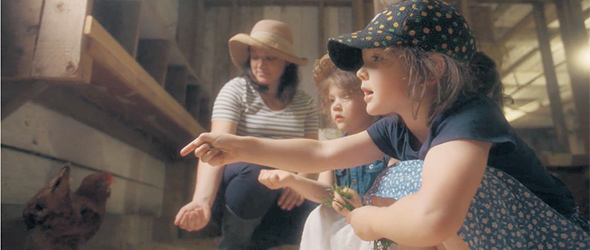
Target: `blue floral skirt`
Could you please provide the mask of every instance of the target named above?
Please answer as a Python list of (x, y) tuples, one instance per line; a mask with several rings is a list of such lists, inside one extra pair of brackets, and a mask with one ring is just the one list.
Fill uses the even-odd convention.
[[(463, 225), (458, 234), (472, 249), (590, 249), (590, 236), (582, 229), (545, 203), (517, 180), (500, 170), (488, 166), (485, 172), (480, 186), (472, 202)], [(399, 162), (382, 172), (375, 181), (372, 187), (362, 198), (368, 204), (371, 196), (399, 199), (409, 194), (415, 193), (421, 188), (423, 160), (411, 160)]]

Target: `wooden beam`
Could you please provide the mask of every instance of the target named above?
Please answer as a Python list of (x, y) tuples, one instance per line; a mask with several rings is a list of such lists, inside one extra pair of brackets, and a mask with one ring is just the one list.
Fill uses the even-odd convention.
[(21, 78), (26, 77), (30, 77), (35, 47), (39, 32), (43, 1), (33, 0), (22, 0), (18, 1), (1, 1), (1, 40), (2, 48), (1, 71), (2, 77)]
[(90, 70), (89, 66), (81, 54), (84, 49), (83, 34), (80, 32), (83, 30), (85, 17), (89, 13), (91, 5), (91, 0), (45, 0), (38, 39), (33, 61), (32, 76), (42, 78), (46, 78), (59, 79), (63, 81), (86, 82), (89, 80)]
[(179, 0), (178, 17), (178, 21), (176, 35), (176, 41), (180, 50), (190, 64), (190, 68), (194, 65), (195, 50), (199, 24), (199, 23), (195, 20), (199, 18), (198, 10), (196, 4), (197, 2), (201, 2), (203, 1), (185, 0)]
[[(459, 8), (461, 13), (468, 24), (471, 24), (473, 20), (471, 17), (471, 13), (468, 3), (469, 5), (470, 0), (460, 0), (460, 8)], [(485, 21), (490, 22), (491, 22), (491, 18), (489, 18), (490, 15), (489, 14), (491, 12), (488, 12), (488, 18), (485, 19), (489, 19)]]
[(588, 167), (590, 162), (590, 155), (586, 154), (580, 154), (560, 153), (546, 152), (542, 152), (538, 155), (540, 159), (546, 167), (578, 167), (583, 166)]
[(352, 0), (352, 8), (351, 6), (352, 12), (352, 24), (353, 30), (359, 30), (363, 29), (366, 25), (364, 21), (364, 7), (362, 1), (363, 0)]
[(470, 6), (462, 5), (462, 8), (468, 8), (470, 15), (478, 18), (472, 18), (469, 24), (474, 35), (477, 40), (478, 49), (484, 52), (492, 58), (496, 63), (498, 68), (501, 68), (503, 60), (503, 47), (497, 46), (494, 39), (494, 27), (492, 15), (491, 8), (490, 6)]
[[(507, 32), (506, 32), (502, 38), (498, 39), (497, 44), (502, 47), (510, 40), (514, 38), (516, 35), (521, 34), (523, 30), (531, 29), (533, 27), (531, 27), (535, 21), (534, 14), (531, 12), (528, 14), (523, 18), (514, 26)], [(550, 12), (546, 14), (546, 25), (556, 20), (557, 16), (552, 12)]]
[(533, 11), (535, 19), (537, 35), (539, 44), (539, 48), (543, 62), (543, 69), (546, 82), (547, 96), (548, 96), (554, 128), (556, 132), (556, 140), (559, 152), (570, 153), (568, 137), (569, 138), (562, 104), (561, 95), (558, 83), (550, 44), (550, 36), (546, 24), (544, 3), (535, 3), (533, 6)]
[(204, 39), (207, 39), (203, 35), (205, 32), (205, 22), (207, 21), (205, 17), (206, 13), (205, 5), (204, 1), (198, 0), (195, 5), (196, 11), (196, 16), (193, 22), (193, 27), (195, 27), (195, 33), (196, 39), (195, 46), (193, 51), (191, 51), (192, 55), (192, 60), (190, 61), (193, 67), (201, 67), (203, 60), (202, 52), (206, 49), (204, 45)]
[(129, 54), (135, 58), (138, 44), (140, 11), (141, 3), (137, 1), (103, 0), (98, 1), (94, 1), (91, 15), (114, 37)]
[[(519, 85), (506, 95), (510, 96), (514, 95), (518, 92), (524, 89), (532, 84), (538, 79), (544, 76), (544, 73), (542, 72), (533, 77), (531, 79), (524, 83)], [(566, 62), (563, 62), (556, 64), (555, 67), (556, 68), (563, 65)]]
[(167, 71), (165, 86), (166, 91), (179, 103), (183, 106), (185, 106), (187, 93), (187, 72), (186, 67), (182, 66), (170, 66)]
[(469, 0), (473, 2), (469, 5), (480, 4), (491, 4), (495, 3), (502, 4), (524, 4), (543, 3), (552, 3), (553, 0)]
[(216, 22), (215, 27), (215, 33), (213, 37), (208, 37), (208, 39), (213, 39), (215, 43), (215, 47), (213, 49), (213, 56), (212, 60), (216, 63), (213, 63), (213, 72), (207, 72), (212, 74), (213, 91), (212, 95), (216, 96), (219, 91), (222, 87), (224, 83), (228, 81), (230, 77), (230, 67), (234, 67), (231, 61), (228, 48), (228, 40), (233, 35), (231, 32), (231, 21), (228, 17), (232, 12), (232, 8), (218, 8), (219, 14), (212, 21)]
[(169, 65), (187, 66), (187, 72), (192, 83), (199, 83), (197, 76), (191, 65), (197, 65), (199, 64), (190, 63), (178, 46), (174, 37), (170, 33), (167, 28), (160, 19), (158, 15), (149, 1), (141, 1), (139, 28), (140, 35), (139, 39), (155, 39), (166, 40), (170, 43), (169, 56)]
[(166, 73), (170, 59), (169, 54), (170, 48), (170, 44), (168, 40), (158, 39), (140, 39), (137, 52), (137, 62), (163, 87), (165, 83)]
[[(239, 0), (239, 6), (246, 6), (250, 7), (257, 6), (269, 6), (273, 5), (282, 6), (317, 6), (319, 0)], [(470, 5), (475, 5), (495, 3), (519, 4), (528, 3), (551, 3), (553, 0), (470, 0)], [(385, 7), (395, 2), (398, 2), (402, 0), (362, 0), (365, 2), (373, 2), (375, 11), (379, 12)], [(232, 5), (232, 0), (204, 0), (204, 2), (206, 7), (227, 7)], [(325, 2), (326, 6), (337, 6), (342, 7), (351, 6), (354, 0), (326, 0)], [(454, 5), (456, 1), (446, 1)]]
[(16, 81), (3, 78), (1, 86), (1, 119), (3, 120), (15, 111), (19, 109), (22, 105), (32, 100), (36, 97), (41, 93), (47, 89), (48, 85), (46, 82), (30, 79), (32, 80), (24, 80)]
[[(245, 6), (252, 7), (256, 6), (260, 7), (277, 5), (276, 6), (318, 6), (318, 0), (241, 0), (238, 2), (239, 6)], [(205, 0), (205, 7), (227, 7), (232, 6), (232, 0)], [(326, 0), (326, 6), (351, 6), (351, 1), (355, 0)]]
[(494, 23), (504, 15), (510, 9), (512, 5), (511, 4), (499, 3), (492, 13), (492, 21), (490, 22)]
[[(529, 59), (536, 54), (539, 50), (539, 48), (538, 47), (533, 49), (519, 59), (515, 62), (508, 68), (499, 73), (501, 76), (505, 76), (511, 73), (523, 63)], [(590, 9), (586, 9), (583, 13), (583, 18), (584, 20), (590, 17)], [(559, 32), (552, 31), (550, 34), (551, 38), (549, 39), (552, 40), (558, 36), (560, 36)], [(555, 18), (557, 17), (554, 15), (549, 15), (551, 16)], [(551, 23), (547, 20), (547, 24)]]
[(579, 123), (582, 139), (584, 143), (586, 155), (590, 150), (590, 130), (589, 123), (590, 105), (588, 95), (590, 92), (590, 74), (588, 74), (588, 64), (584, 65), (579, 59), (579, 55), (584, 49), (589, 50), (587, 32), (584, 25), (584, 21), (581, 3), (577, 0), (561, 0), (555, 2), (560, 25), (560, 29), (566, 57), (567, 68), (570, 78), (570, 82)]
[(83, 33), (91, 39), (87, 51), (94, 61), (95, 66), (93, 70), (99, 71), (93, 77), (91, 84), (97, 87), (94, 92), (89, 91), (85, 96), (87, 99), (95, 101), (104, 108), (116, 112), (123, 119), (129, 120), (129, 122), (146, 130), (173, 145), (179, 147), (199, 134), (205, 131), (177, 101), (172, 98), (101, 26), (89, 15)]
[(374, 13), (375, 15), (380, 12), (386, 7), (392, 4), (393, 4), (403, 1), (401, 0), (375, 0), (373, 1)]
[(325, 38), (325, 25), (326, 21), (325, 6), (325, 0), (319, 0), (318, 3), (318, 54), (320, 57), (324, 55), (326, 50), (326, 45), (327, 38)]
[(194, 119), (198, 119), (200, 116), (200, 100), (199, 96), (200, 90), (201, 87), (197, 85), (189, 85), (188, 87), (187, 85), (185, 106), (187, 111), (191, 114)]
[(91, 86), (87, 85), (54, 85), (45, 84), (50, 87), (33, 100), (37, 103), (63, 114), (91, 127), (103, 132), (156, 158), (163, 161), (167, 161), (178, 157), (178, 152), (172, 147), (161, 140), (157, 139), (134, 126), (121, 120), (118, 116), (111, 111), (105, 110), (89, 101), (85, 99), (83, 92)]

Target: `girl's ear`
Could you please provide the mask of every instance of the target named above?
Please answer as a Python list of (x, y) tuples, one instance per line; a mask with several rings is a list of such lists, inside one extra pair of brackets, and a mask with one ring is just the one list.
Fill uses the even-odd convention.
[(433, 61), (434, 67), (435, 72), (432, 73), (434, 73), (431, 77), (427, 82), (428, 85), (432, 85), (436, 83), (442, 76), (445, 73), (447, 65), (442, 55), (437, 53), (435, 53), (431, 55), (430, 54), (429, 59)]
[(442, 75), (445, 73), (447, 65), (442, 55), (437, 53), (430, 55), (430, 58), (436, 62), (436, 70), (438, 75)]

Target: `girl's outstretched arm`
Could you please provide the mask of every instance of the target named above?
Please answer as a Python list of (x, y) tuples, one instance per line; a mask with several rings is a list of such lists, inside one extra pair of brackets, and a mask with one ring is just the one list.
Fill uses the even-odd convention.
[(288, 187), (292, 189), (303, 196), (304, 198), (317, 203), (321, 203), (325, 202), (320, 197), (330, 197), (330, 193), (326, 190), (333, 184), (333, 175), (332, 171), (328, 171), (320, 173), (320, 177), (318, 181), (306, 178), (284, 170), (261, 170), (258, 180), (264, 185), (270, 189), (278, 189)]
[(332, 140), (320, 141), (308, 139), (286, 139), (282, 140), (258, 138), (220, 133), (204, 133), (182, 149), (180, 153), (185, 156), (192, 152), (202, 161), (217, 166), (241, 161), (276, 167), (280, 169), (298, 172), (315, 173), (341, 168), (348, 168), (372, 162), (384, 156), (373, 142), (368, 133), (363, 132)]
[(380, 207), (367, 206), (356, 209), (347, 215), (347, 220), (352, 226), (359, 237), (364, 240), (375, 240), (381, 238), (387, 238), (404, 245), (421, 246), (428, 246), (437, 245), (455, 235), (461, 227), (473, 198), (476, 193), (484, 174), (486, 166), (491, 143), (471, 140), (454, 140), (436, 146), (430, 149), (425, 158), (422, 173), (422, 184), (420, 190), (416, 193), (403, 197), (389, 207)]

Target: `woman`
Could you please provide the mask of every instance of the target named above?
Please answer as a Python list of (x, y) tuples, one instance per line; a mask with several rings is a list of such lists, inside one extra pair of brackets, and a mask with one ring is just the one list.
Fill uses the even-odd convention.
[[(273, 20), (262, 20), (254, 25), (250, 34), (237, 34), (229, 40), (229, 51), (233, 63), (244, 72), (243, 76), (235, 78), (226, 83), (219, 93), (214, 104), (212, 116), (211, 131), (276, 139), (291, 138), (304, 138), (317, 139), (318, 123), (318, 114), (312, 98), (298, 89), (298, 66), (306, 65), (307, 59), (296, 56), (292, 50), (293, 38), (289, 27), (284, 23)], [(302, 228), (307, 215), (317, 203), (305, 202), (303, 197), (290, 189), (270, 190), (258, 182), (259, 171), (270, 167), (240, 162), (227, 165), (221, 169), (200, 161), (198, 165), (196, 185), (192, 201), (180, 209), (175, 219), (175, 225), (189, 231), (201, 230), (211, 220), (211, 209), (215, 200), (225, 203), (222, 221), (222, 236), (217, 249), (245, 249), (249, 248), (262, 249), (281, 244), (298, 244)]]

